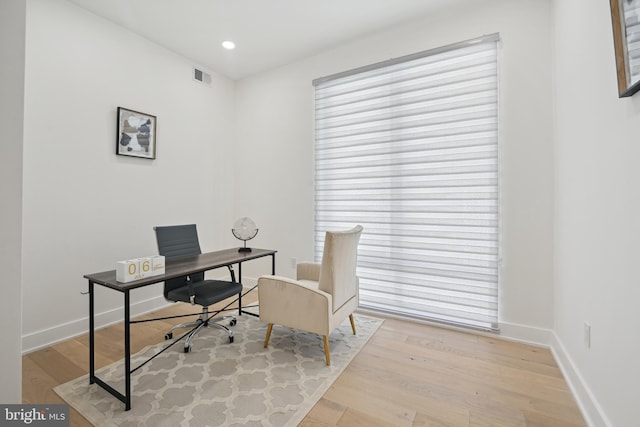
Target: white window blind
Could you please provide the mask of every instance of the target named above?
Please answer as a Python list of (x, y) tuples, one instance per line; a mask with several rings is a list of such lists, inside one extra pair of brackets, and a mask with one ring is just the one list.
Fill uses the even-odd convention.
[(622, 1), (623, 9), (623, 14), (625, 25), (625, 34), (627, 54), (629, 59), (629, 70), (627, 70), (630, 82), (634, 83), (640, 80), (640, 0), (626, 0)]
[(360, 307), (423, 319), (494, 330), (498, 328), (498, 225), (498, 121), (497, 34), (470, 41), (315, 80), (315, 203), (316, 259), (321, 259), (325, 231), (348, 228), (360, 223), (364, 228), (359, 247)]

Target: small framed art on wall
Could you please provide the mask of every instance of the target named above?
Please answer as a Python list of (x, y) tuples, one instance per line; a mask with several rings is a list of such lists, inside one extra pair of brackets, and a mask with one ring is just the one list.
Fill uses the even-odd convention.
[(156, 159), (156, 116), (128, 109), (118, 106), (117, 113), (116, 153), (120, 155), (138, 157), (152, 159)]

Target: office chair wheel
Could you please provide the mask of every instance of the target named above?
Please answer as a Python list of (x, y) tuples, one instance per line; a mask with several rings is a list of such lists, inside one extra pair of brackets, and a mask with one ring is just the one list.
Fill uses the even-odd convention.
[(190, 353), (191, 351), (191, 346), (189, 345), (190, 346), (185, 346), (184, 349), (184, 353)]
[(234, 342), (234, 338), (233, 336), (229, 336), (229, 343), (233, 343)]
[(236, 319), (232, 319), (229, 324), (231, 326), (235, 326), (237, 324), (237, 320)]
[(165, 335), (165, 340), (171, 340), (173, 338), (173, 334), (170, 332), (166, 334)]

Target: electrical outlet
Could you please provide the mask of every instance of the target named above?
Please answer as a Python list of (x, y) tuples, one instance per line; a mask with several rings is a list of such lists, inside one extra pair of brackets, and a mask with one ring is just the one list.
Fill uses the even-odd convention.
[(295, 269), (297, 266), (297, 258), (291, 258), (290, 260), (291, 268)]
[(586, 321), (585, 320), (583, 328), (584, 336), (584, 343), (586, 348), (589, 349), (591, 345), (591, 325)]

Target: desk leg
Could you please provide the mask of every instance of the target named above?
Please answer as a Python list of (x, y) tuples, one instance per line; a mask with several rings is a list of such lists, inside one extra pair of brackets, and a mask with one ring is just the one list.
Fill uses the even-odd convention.
[(124, 294), (124, 317), (125, 327), (124, 331), (125, 345), (125, 410), (127, 411), (131, 409), (131, 366), (130, 327), (130, 295), (129, 290), (126, 290)]
[(276, 274), (275, 265), (275, 253), (271, 255), (272, 259), (272, 275), (274, 275)]
[(94, 312), (94, 285), (93, 281), (89, 280), (88, 284), (89, 288), (89, 323), (90, 321), (89, 330), (89, 373), (89, 381), (92, 385), (95, 381), (95, 335)]
[[(238, 281), (242, 286), (242, 262), (238, 262)], [(242, 314), (242, 291), (243, 293), (242, 289), (240, 293), (238, 298), (239, 310), (238, 315), (241, 316)]]

